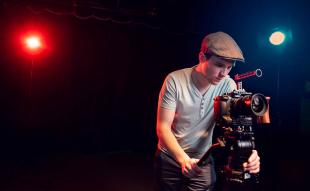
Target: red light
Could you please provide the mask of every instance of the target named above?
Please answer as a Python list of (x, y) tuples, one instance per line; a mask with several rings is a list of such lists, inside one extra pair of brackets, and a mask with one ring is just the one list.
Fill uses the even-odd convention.
[(251, 104), (251, 99), (248, 98), (244, 100), (244, 103), (247, 105), (245, 106), (250, 106)]
[(33, 50), (36, 49), (40, 48), (42, 44), (41, 45), (41, 41), (39, 37), (35, 36), (33, 36), (26, 38), (26, 39), (25, 41), (28, 48)]
[(37, 55), (42, 53), (43, 49), (46, 49), (45, 44), (41, 35), (37, 33), (32, 32), (29, 34), (23, 35), (21, 40), (22, 40), (23, 45), (24, 49), (28, 54), (33, 55)]

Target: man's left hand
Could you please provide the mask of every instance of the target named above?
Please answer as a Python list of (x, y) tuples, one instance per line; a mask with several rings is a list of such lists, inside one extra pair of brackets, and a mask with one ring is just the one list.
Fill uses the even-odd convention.
[(260, 170), (260, 157), (259, 157), (257, 152), (256, 150), (252, 150), (252, 153), (247, 162), (243, 163), (244, 170), (254, 174), (259, 172)]

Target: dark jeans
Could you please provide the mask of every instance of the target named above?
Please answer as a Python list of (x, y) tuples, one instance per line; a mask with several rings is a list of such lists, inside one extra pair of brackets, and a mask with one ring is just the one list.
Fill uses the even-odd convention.
[(216, 177), (212, 158), (210, 158), (209, 163), (202, 168), (203, 172), (196, 177), (190, 179), (184, 176), (183, 176), (180, 165), (171, 157), (161, 151), (157, 151), (155, 157), (155, 190), (158, 191), (211, 191), (214, 185)]

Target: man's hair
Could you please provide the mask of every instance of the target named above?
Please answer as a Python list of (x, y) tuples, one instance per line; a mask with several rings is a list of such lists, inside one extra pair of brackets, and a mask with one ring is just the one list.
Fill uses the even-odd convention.
[(213, 54), (209, 52), (205, 52), (204, 54), (207, 61)]
[(200, 51), (199, 56), (199, 62), (204, 62), (209, 59), (210, 59), (212, 55), (215, 55), (209, 52), (206, 52)]

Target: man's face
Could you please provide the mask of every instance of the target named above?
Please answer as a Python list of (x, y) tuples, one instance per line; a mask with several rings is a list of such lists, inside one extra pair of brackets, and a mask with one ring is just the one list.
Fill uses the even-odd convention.
[(234, 61), (226, 60), (216, 56), (212, 55), (204, 64), (203, 75), (204, 75), (206, 80), (208, 80), (210, 84), (216, 85), (223, 79), (228, 75), (232, 68)]

